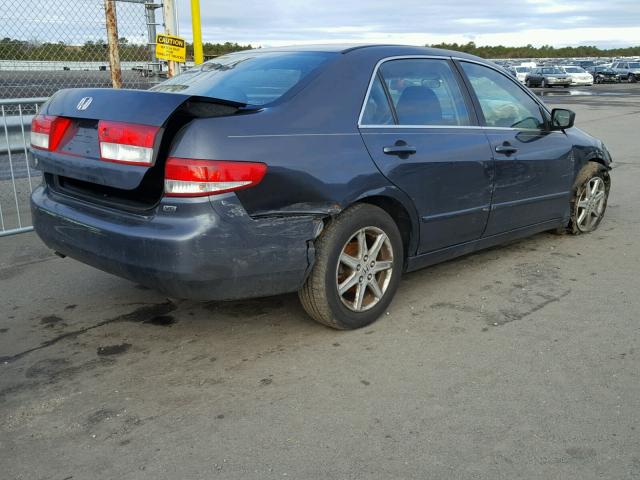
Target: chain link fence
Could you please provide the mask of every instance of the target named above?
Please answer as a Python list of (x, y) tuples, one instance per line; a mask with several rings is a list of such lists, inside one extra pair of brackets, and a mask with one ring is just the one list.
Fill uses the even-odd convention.
[[(21, 98), (48, 97), (61, 88), (96, 87), (111, 87), (105, 19), (104, 0), (0, 0), (0, 80), (0, 98)], [(161, 24), (162, 12), (160, 2), (141, 0), (115, 0), (119, 46), (123, 83), (124, 88), (148, 88), (159, 80), (159, 64), (154, 63), (152, 49), (157, 24)]]
[[(29, 199), (31, 191), (40, 181), (39, 172), (30, 168), (28, 147), (31, 121), (42, 103), (60, 88), (111, 87), (104, 0), (0, 0), (0, 236), (31, 230)], [(145, 89), (162, 80), (161, 64), (155, 62), (153, 54), (156, 28), (162, 32), (162, 10), (160, 0), (111, 0), (116, 8), (119, 52), (121, 63), (123, 87)]]

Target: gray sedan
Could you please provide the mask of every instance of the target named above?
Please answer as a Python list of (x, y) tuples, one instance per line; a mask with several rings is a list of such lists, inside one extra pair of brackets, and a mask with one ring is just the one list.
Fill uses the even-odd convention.
[(525, 83), (527, 87), (540, 87), (544, 88), (548, 87), (559, 86), (568, 87), (571, 83), (571, 77), (558, 67), (539, 67), (531, 70), (525, 78)]

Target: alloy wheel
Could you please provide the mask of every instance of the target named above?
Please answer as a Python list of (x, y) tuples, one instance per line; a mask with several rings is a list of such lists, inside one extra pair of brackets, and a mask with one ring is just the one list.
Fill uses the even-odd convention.
[(341, 302), (352, 311), (359, 312), (365, 311), (373, 307), (381, 300), (388, 288), (393, 272), (394, 254), (392, 244), (385, 232), (376, 227), (370, 226), (358, 230), (345, 244), (341, 251), (336, 272), (336, 285)]
[(594, 229), (604, 212), (606, 197), (606, 187), (603, 179), (599, 177), (592, 177), (585, 186), (577, 201), (576, 224), (579, 230), (583, 232), (588, 232)]

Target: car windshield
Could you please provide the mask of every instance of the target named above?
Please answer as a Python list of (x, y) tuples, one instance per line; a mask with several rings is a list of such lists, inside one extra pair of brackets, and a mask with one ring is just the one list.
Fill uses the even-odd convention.
[(629, 68), (640, 68), (640, 62), (630, 62), (629, 64)]
[(564, 70), (568, 73), (585, 73), (587, 72), (583, 69), (584, 68), (571, 66), (572, 67), (565, 67)]
[(269, 52), (251, 51), (221, 56), (189, 70), (154, 87), (150, 90), (210, 97), (252, 105), (265, 105), (273, 102), (292, 89), (311, 73), (337, 54), (324, 52)]
[(552, 67), (548, 68), (543, 68), (542, 71), (543, 74), (563, 74), (564, 72), (558, 68), (556, 67)]

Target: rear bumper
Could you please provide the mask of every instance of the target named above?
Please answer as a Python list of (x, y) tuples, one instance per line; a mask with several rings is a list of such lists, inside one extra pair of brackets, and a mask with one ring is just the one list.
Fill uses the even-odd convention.
[(158, 290), (172, 297), (205, 300), (222, 300), (264, 296), (295, 291), (302, 285), (314, 259), (313, 240), (321, 230), (322, 219), (307, 216), (254, 219), (249, 217), (234, 194), (198, 199), (164, 199), (150, 216), (135, 215), (86, 204), (53, 192), (46, 186), (40, 186), (32, 193), (31, 204), (35, 231), (47, 246), (65, 255), (105, 271)]

